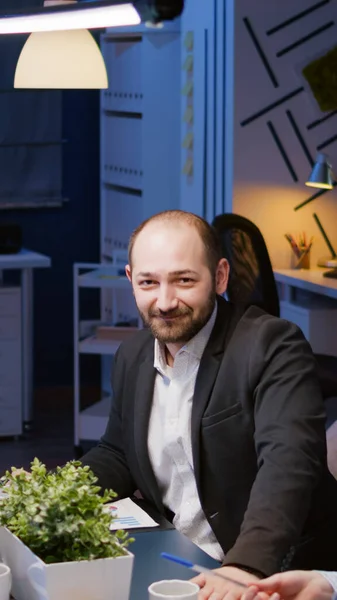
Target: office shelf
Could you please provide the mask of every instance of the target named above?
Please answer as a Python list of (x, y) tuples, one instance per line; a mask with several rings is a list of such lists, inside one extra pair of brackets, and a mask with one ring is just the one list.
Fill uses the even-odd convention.
[(126, 276), (119, 275), (116, 268), (107, 266), (103, 266), (100, 268), (94, 269), (85, 273), (78, 275), (78, 286), (82, 287), (93, 288), (105, 288), (126, 289), (130, 289), (130, 283)]
[(93, 335), (79, 342), (79, 353), (90, 354), (113, 355), (117, 350), (121, 342), (122, 341), (99, 339)]
[(79, 415), (79, 440), (98, 440), (103, 434), (107, 424), (111, 401), (111, 396), (104, 396), (101, 400), (81, 411)]
[[(114, 326), (114, 322), (121, 321), (124, 313), (127, 309), (127, 300), (129, 297), (134, 305), (130, 284), (126, 277), (117, 275), (119, 267), (102, 263), (75, 263), (73, 272), (74, 292), (74, 420), (75, 424), (74, 441), (75, 448), (79, 448), (83, 440), (98, 440), (102, 434), (108, 418), (110, 399), (106, 397), (110, 390), (110, 368), (112, 359), (122, 341), (134, 333), (138, 322), (136, 318), (136, 327), (131, 328)], [(102, 399), (88, 408), (82, 409), (81, 402), (81, 355), (101, 355), (103, 377), (102, 375), (101, 389)], [(100, 292), (100, 299), (101, 319), (80, 319), (80, 295), (85, 293), (85, 288), (98, 288)]]

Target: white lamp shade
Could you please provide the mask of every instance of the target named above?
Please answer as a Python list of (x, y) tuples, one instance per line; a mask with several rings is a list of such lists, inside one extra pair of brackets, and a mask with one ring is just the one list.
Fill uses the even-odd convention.
[(22, 50), (17, 64), (14, 81), (14, 88), (45, 89), (100, 89), (109, 87), (105, 64), (99, 48), (91, 33), (85, 29), (39, 32), (33, 33), (29, 36)]

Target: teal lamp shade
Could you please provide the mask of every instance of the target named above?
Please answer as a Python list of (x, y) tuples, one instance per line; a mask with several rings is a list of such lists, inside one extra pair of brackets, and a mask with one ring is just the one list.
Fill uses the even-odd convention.
[(316, 158), (316, 161), (308, 179), (306, 182), (306, 186), (322, 189), (333, 189), (335, 180), (331, 165), (329, 161), (328, 156), (324, 153), (319, 153)]

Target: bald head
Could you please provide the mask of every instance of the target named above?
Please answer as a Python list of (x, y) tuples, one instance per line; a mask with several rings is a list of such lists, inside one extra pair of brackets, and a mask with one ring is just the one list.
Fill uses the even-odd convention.
[(133, 253), (137, 238), (142, 234), (142, 237), (146, 235), (156, 235), (156, 232), (163, 231), (166, 225), (169, 230), (173, 227), (190, 227), (194, 229), (200, 238), (203, 245), (205, 262), (214, 277), (221, 255), (221, 246), (216, 232), (213, 227), (200, 217), (192, 213), (179, 210), (170, 210), (156, 214), (142, 223), (132, 234), (129, 242), (128, 253), (129, 264), (132, 269), (133, 261)]

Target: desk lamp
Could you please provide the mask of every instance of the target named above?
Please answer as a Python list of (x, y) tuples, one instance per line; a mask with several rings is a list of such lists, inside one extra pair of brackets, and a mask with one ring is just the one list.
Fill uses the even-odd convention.
[(325, 189), (333, 189), (334, 185), (335, 177), (333, 173), (331, 164), (330, 164), (328, 156), (324, 153), (318, 153), (316, 157), (316, 161), (313, 167), (308, 179), (305, 183), (307, 186), (316, 188)]
[[(324, 153), (319, 153), (316, 158), (316, 161), (306, 183), (307, 186), (323, 189), (333, 189), (336, 179), (333, 173), (332, 168), (327, 155)], [(313, 217), (326, 243), (330, 253), (330, 256), (322, 258), (318, 260), (318, 266), (325, 267), (332, 267), (331, 269), (323, 273), (323, 276), (331, 278), (337, 278), (337, 255), (320, 221), (316, 213), (313, 213)]]

